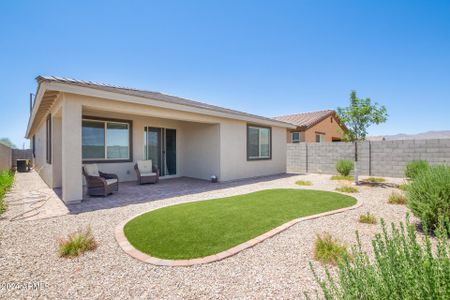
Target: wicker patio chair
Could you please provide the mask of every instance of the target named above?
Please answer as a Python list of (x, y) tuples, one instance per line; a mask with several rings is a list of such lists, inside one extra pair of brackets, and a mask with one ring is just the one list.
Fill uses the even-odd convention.
[(100, 172), (96, 164), (86, 164), (82, 169), (83, 175), (85, 176), (87, 187), (87, 191), (88, 195), (93, 196), (106, 196), (115, 192), (119, 191), (119, 185), (118, 176), (114, 174), (111, 174)]
[(153, 183), (157, 183), (159, 180), (159, 169), (152, 164), (152, 160), (138, 160), (134, 167), (137, 175), (137, 180), (138, 184)]

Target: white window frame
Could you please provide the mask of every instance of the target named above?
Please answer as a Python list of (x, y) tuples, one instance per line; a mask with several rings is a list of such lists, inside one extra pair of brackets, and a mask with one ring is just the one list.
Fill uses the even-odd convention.
[[(132, 134), (130, 128), (130, 123), (128, 122), (123, 122), (112, 120), (104, 120), (87, 118), (83, 118), (82, 121), (87, 121), (92, 122), (103, 123), (104, 131), (104, 158), (82, 158), (82, 160), (87, 162), (92, 161), (106, 161), (104, 162), (113, 161), (127, 161), (131, 160), (130, 152), (131, 148), (131, 144), (130, 135)], [(107, 127), (108, 123), (117, 124), (124, 124), (127, 126), (128, 134), (128, 150), (127, 157), (125, 158), (107, 158), (107, 152), (108, 148), (107, 141)]]
[[(321, 143), (325, 142), (325, 134), (317, 133), (315, 133), (315, 139), (316, 143)], [(317, 142), (317, 136), (319, 136), (319, 142)]]

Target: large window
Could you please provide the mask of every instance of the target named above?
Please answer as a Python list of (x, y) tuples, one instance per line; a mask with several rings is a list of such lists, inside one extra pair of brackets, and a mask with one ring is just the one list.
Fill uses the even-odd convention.
[(248, 125), (247, 130), (247, 159), (252, 160), (271, 159), (271, 128), (256, 126), (252, 125)]
[(131, 161), (131, 137), (130, 133), (131, 125), (131, 121), (105, 120), (90, 119), (84, 118), (82, 124), (82, 157), (84, 161)]

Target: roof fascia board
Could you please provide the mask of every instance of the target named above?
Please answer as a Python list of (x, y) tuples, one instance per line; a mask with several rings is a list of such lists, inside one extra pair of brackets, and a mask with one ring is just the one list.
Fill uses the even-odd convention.
[(33, 107), (28, 122), (27, 129), (25, 137), (28, 138), (29, 134), (30, 134), (30, 130), (37, 112), (42, 101), (42, 98), (45, 93), (46, 89), (47, 82), (40, 82), (38, 86), (35, 98), (35, 102), (33, 103)]

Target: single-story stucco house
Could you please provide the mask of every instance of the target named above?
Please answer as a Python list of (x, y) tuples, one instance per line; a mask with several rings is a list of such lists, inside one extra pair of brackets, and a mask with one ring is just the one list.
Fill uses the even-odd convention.
[(208, 180), (213, 174), (221, 181), (284, 173), (286, 172), (286, 143), (287, 129), (295, 129), (294, 125), (268, 118), (159, 93), (65, 78), (37, 76), (38, 86), (27, 129), (26, 138), (30, 139), (35, 159), (35, 169), (51, 188), (62, 188), (62, 198), (65, 203), (79, 202), (83, 197), (83, 185), (82, 168), (84, 164), (96, 163), (100, 171), (117, 174), (120, 182), (137, 180), (133, 164), (138, 160), (150, 159), (159, 167), (162, 178), (185, 176)]

